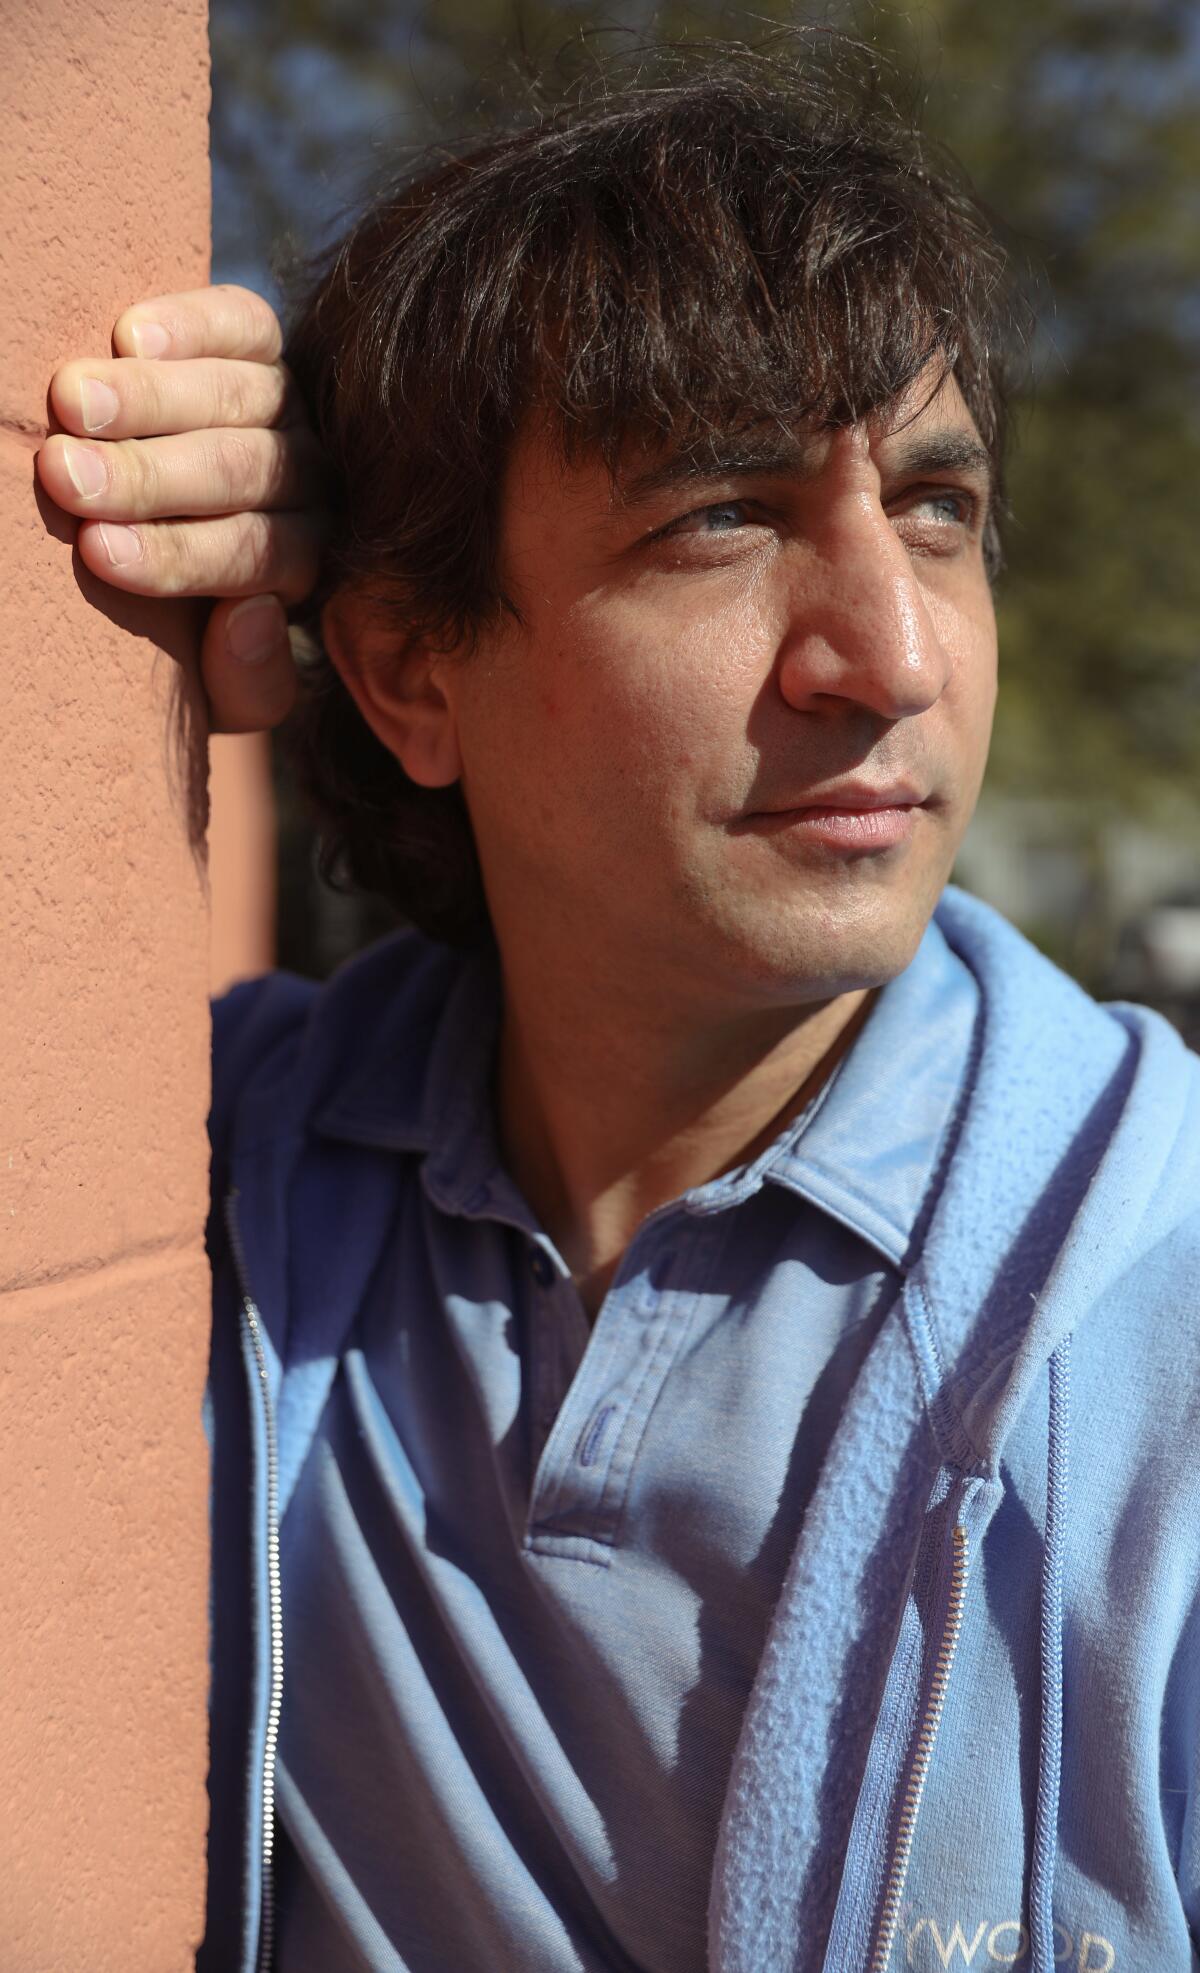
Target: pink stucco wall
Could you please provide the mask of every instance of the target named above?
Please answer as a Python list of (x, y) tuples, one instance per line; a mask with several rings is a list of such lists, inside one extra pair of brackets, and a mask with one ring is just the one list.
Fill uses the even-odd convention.
[(206, 19), (201, 0), (96, 7), (85, 0), (10, 0), (0, 11), (0, 288), (6, 317), (0, 391), (0, 503), (6, 566), (0, 597), (0, 787), (4, 788), (0, 898), (0, 1535), (0, 1968), (6, 1973), (167, 1973), (190, 1967), (202, 1924), (205, 1844), (207, 1475), (200, 1407), (207, 1357), (208, 1288), (201, 1234), (206, 1194), (207, 934), (202, 863), (203, 736), (178, 664), (194, 643), (193, 610), (128, 601), (96, 584), (73, 555), (71, 525), (34, 491), (33, 453), (45, 429), (47, 377), (66, 355), (107, 350), (111, 321), (131, 300), (205, 279), (208, 238)]

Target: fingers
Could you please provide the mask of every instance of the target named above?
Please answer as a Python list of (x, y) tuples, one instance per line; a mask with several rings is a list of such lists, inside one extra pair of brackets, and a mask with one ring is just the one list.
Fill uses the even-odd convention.
[(89, 521), (79, 527), (77, 545), (81, 559), (97, 577), (126, 591), (143, 595), (248, 597), (270, 590), (288, 604), (299, 602), (315, 587), (325, 526), (323, 516), (310, 510), (284, 513), (242, 512), (205, 520), (143, 522), (137, 526)]
[(270, 364), (278, 359), (282, 345), (281, 325), (267, 302), (247, 288), (226, 284), (141, 301), (122, 313), (113, 329), (113, 347), (117, 356), (163, 359), (210, 357), (238, 358)]
[(43, 486), (59, 506), (83, 519), (115, 518), (127, 522), (173, 517), (224, 514), (236, 509), (284, 509), (319, 501), (322, 484), (320, 451), (308, 428), (298, 427), (287, 433), (262, 429), (216, 429), (160, 438), (88, 442), (55, 434), (38, 450), (37, 470)]
[(56, 504), (80, 518), (76, 547), (83, 562), (99, 579), (129, 592), (159, 597), (216, 596), (202, 643), (202, 671), (216, 731), (262, 730), (281, 721), (293, 702), (297, 683), (284, 609), (309, 595), (317, 579), (327, 524), (321, 455), (280, 357), (283, 336), (268, 303), (249, 290), (229, 285), (152, 298), (125, 311), (113, 328), (113, 356), (65, 362), (51, 381), (51, 405), (59, 426), (37, 454), (38, 477)]
[(243, 601), (218, 603), (210, 614), (201, 649), (202, 674), (210, 710), (211, 730), (232, 733), (266, 730), (280, 723), (290, 710), (296, 696), (297, 682), (284, 611), (277, 597), (260, 595)]
[(114, 359), (75, 359), (61, 366), (51, 379), (50, 398), (55, 416), (66, 432), (81, 436), (102, 433), (105, 440), (175, 434), (213, 427), (274, 427), (287, 423), (293, 402), (290, 379), (283, 365), (207, 358), (160, 364), (118, 357)]

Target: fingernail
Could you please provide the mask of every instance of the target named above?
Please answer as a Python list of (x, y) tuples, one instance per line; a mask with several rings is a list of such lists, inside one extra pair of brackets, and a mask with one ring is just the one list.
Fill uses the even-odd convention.
[(94, 432), (102, 429), (112, 422), (119, 409), (119, 402), (116, 392), (106, 384), (96, 379), (85, 378), (81, 382), (80, 388), (82, 421), (87, 432)]
[(156, 358), (162, 356), (170, 344), (170, 334), (162, 324), (152, 321), (141, 321), (130, 324), (130, 333), (137, 355), (142, 358)]
[(64, 462), (76, 493), (82, 498), (91, 498), (104, 490), (108, 483), (108, 472), (101, 455), (90, 448), (68, 443), (63, 446)]
[(251, 664), (263, 661), (280, 646), (285, 630), (286, 618), (281, 605), (275, 597), (258, 597), (239, 603), (226, 620), (226, 634), (229, 648), (240, 661)]
[(99, 523), (98, 530), (110, 562), (116, 566), (123, 566), (139, 559), (143, 552), (142, 539), (136, 530), (127, 526), (110, 523)]

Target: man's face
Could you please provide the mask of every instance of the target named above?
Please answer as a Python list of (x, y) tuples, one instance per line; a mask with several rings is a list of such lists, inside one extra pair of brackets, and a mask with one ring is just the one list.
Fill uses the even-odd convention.
[(589, 966), (629, 968), (671, 998), (736, 1008), (809, 1002), (885, 981), (907, 966), (950, 871), (983, 778), (996, 690), (996, 628), (980, 543), (988, 502), (987, 457), (953, 378), (927, 403), (927, 379), (889, 414), (857, 428), (731, 440), (727, 458), (689, 464), (660, 454), (634, 459), (615, 486), (601, 461), (569, 466), (533, 431), (515, 447), (503, 494), (501, 577), (522, 618), (486, 637), (475, 654), (440, 667), (463, 765), (462, 779), (501, 948), (569, 952)]

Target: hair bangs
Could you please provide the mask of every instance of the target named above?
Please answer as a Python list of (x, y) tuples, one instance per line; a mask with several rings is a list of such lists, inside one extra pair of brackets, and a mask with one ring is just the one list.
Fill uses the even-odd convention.
[(724, 141), (699, 141), (684, 110), (639, 132), (610, 179), (592, 169), (559, 180), (533, 240), (519, 307), (510, 323), (512, 372), (522, 377), (522, 394), (554, 423), (566, 454), (597, 446), (613, 461), (630, 440), (684, 446), (749, 425), (853, 424), (897, 401), (933, 363), (933, 390), (947, 372), (957, 373), (985, 444), (994, 446), (996, 421), (981, 381), (980, 346), (994, 342), (991, 319), (1002, 283), (1003, 259), (965, 201), (948, 200), (911, 159), (879, 154), (859, 132), (805, 145), (778, 105), (776, 132), (759, 101), (725, 107)]

